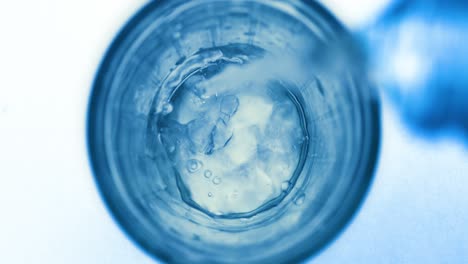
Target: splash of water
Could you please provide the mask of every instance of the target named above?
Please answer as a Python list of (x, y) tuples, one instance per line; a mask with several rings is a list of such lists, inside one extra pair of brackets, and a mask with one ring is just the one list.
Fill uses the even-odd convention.
[[(163, 107), (161, 114), (155, 116), (158, 120), (162, 142), (172, 161), (177, 172), (181, 194), (186, 203), (211, 215), (219, 217), (247, 217), (276, 206), (290, 191), (300, 170), (301, 159), (308, 143), (303, 110), (294, 98), (293, 90), (285, 87), (282, 80), (275, 76), (249, 77), (250, 73), (263, 66), (262, 58), (264, 51), (253, 46), (243, 45), (229, 45), (199, 52), (173, 71), (171, 77), (182, 82), (167, 84), (177, 88)], [(186, 68), (190, 68), (192, 73), (186, 78), (179, 76), (187, 72)], [(207, 60), (211, 62), (207, 65), (197, 63)], [(168, 104), (173, 111), (166, 111)], [(284, 184), (291, 180), (291, 187)], [(173, 146), (177, 146), (175, 152), (171, 151)], [(163, 90), (172, 88), (163, 86)], [(199, 170), (203, 166), (206, 171)]]

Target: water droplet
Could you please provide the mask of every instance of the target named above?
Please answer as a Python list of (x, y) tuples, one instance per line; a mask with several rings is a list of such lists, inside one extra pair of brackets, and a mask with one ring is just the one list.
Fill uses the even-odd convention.
[(213, 173), (209, 170), (206, 170), (204, 173), (204, 177), (207, 178), (211, 178), (212, 174)]
[(203, 165), (201, 161), (195, 159), (191, 159), (190, 161), (189, 159), (187, 166), (187, 170), (191, 173), (193, 173), (199, 170)]
[(289, 181), (286, 181), (282, 183), (281, 186), (282, 191), (286, 191), (289, 187)]
[(221, 182), (221, 178), (217, 177), (215, 177), (212, 182), (214, 183), (212, 184), (219, 185)]
[(165, 116), (166, 115), (172, 112), (173, 110), (173, 105), (169, 103), (165, 103), (162, 108), (162, 112)]
[(169, 153), (173, 153), (175, 150), (175, 146), (174, 145), (170, 145), (168, 148)]
[(301, 194), (297, 196), (294, 202), (297, 205), (302, 205), (305, 199), (305, 194)]
[(208, 197), (212, 197), (213, 195), (210, 191), (208, 194)]
[(173, 37), (176, 39), (179, 39), (181, 37), (181, 33), (178, 31), (177, 31), (173, 33)]

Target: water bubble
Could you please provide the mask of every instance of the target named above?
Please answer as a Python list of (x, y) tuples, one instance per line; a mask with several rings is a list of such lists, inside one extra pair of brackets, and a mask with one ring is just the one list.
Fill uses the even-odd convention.
[(305, 199), (305, 194), (301, 193), (303, 194), (298, 195), (295, 200), (294, 203), (297, 205), (302, 205)]
[(175, 146), (174, 145), (170, 145), (168, 148), (169, 153), (173, 153), (175, 150)]
[(173, 110), (173, 105), (169, 103), (165, 103), (162, 108), (162, 112), (165, 116), (166, 115), (172, 112)]
[(213, 195), (210, 191), (208, 194), (208, 197), (212, 197)]
[(183, 27), (184, 26), (180, 23), (177, 23), (174, 27), (174, 28), (176, 31), (180, 31)]
[(216, 177), (212, 180), (213, 184), (218, 185), (221, 183), (221, 178), (217, 177)]
[(176, 39), (179, 39), (181, 37), (181, 33), (178, 31), (177, 31), (173, 33), (173, 37)]
[(204, 173), (204, 177), (207, 178), (211, 178), (212, 174), (213, 173), (209, 170), (206, 170)]
[(190, 161), (189, 159), (187, 166), (187, 170), (191, 173), (193, 173), (199, 170), (203, 165), (204, 164), (200, 161), (195, 159), (191, 159)]

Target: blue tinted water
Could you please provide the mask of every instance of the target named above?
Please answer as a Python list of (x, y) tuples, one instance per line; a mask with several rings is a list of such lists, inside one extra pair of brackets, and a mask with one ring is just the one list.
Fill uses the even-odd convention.
[[(176, 67), (170, 77), (182, 82), (168, 84), (176, 87), (161, 87), (174, 92), (164, 105), (162, 111), (153, 116), (160, 127), (159, 135), (177, 173), (179, 190), (184, 201), (191, 206), (215, 217), (245, 217), (252, 216), (277, 205), (287, 195), (294, 185), (301, 168), (308, 143), (308, 138), (303, 110), (292, 90), (283, 84), (287, 80), (278, 75), (264, 76), (251, 74), (265, 66), (261, 60), (265, 52), (255, 46), (239, 44), (217, 47), (197, 53)], [(178, 75), (186, 73), (186, 68), (191, 68), (190, 74), (184, 78)], [(206, 65), (199, 62), (209, 58), (210, 63)]]
[(158, 259), (173, 263), (288, 263), (305, 259), (322, 248), (337, 235), (355, 212), (367, 189), (375, 162), (379, 136), (378, 102), (366, 78), (365, 61), (356, 50), (345, 30), (324, 10), (314, 2), (288, 1), (209, 1), (153, 1), (126, 27), (112, 47), (99, 72), (91, 100), (89, 128), (91, 158), (99, 187), (113, 214), (126, 232), (141, 246)]

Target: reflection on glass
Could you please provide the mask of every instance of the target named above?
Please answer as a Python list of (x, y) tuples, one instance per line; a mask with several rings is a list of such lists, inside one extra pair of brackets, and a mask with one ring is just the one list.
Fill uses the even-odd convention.
[(90, 153), (98, 184), (111, 210), (125, 230), (141, 245), (157, 258), (173, 263), (282, 263), (303, 260), (321, 248), (337, 234), (355, 211), (367, 189), (375, 162), (379, 136), (378, 107), (375, 96), (365, 77), (365, 65), (343, 28), (318, 4), (293, 1), (156, 1), (151, 3), (127, 26), (110, 50), (98, 74), (91, 100), (89, 127)]

